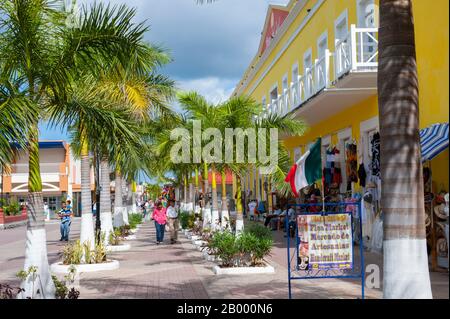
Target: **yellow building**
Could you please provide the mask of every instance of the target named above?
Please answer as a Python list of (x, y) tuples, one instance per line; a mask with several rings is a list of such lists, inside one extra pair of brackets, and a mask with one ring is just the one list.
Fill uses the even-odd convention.
[[(363, 163), (369, 173), (372, 159), (371, 140), (379, 128), (377, 97), (378, 35), (378, 0), (292, 0), (285, 6), (273, 5), (269, 7), (258, 51), (232, 95), (248, 95), (261, 102), (268, 112), (275, 112), (282, 115), (291, 114), (306, 121), (309, 126), (308, 132), (303, 137), (289, 137), (283, 140), (293, 160), (298, 159), (317, 138), (322, 137), (324, 153), (331, 144), (341, 150), (341, 167), (345, 167), (345, 150), (348, 143), (357, 143), (358, 165)], [(413, 0), (418, 68), (420, 84), (420, 124), (422, 129), (433, 124), (448, 122), (449, 112), (449, 72), (449, 0), (436, 0), (432, 2), (421, 0)], [(447, 149), (431, 162), (433, 177), (434, 191), (448, 190), (448, 176), (449, 153)], [(257, 182), (247, 182), (254, 194), (263, 194), (264, 181), (259, 178)], [(348, 176), (343, 168), (341, 190), (346, 192)], [(352, 188), (360, 191), (360, 183), (353, 183)]]

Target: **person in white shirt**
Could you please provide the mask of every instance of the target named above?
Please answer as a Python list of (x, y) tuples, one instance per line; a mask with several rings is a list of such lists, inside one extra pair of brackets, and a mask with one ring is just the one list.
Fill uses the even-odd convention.
[(167, 210), (167, 214), (168, 222), (170, 237), (171, 244), (175, 244), (177, 242), (178, 236), (179, 221), (178, 220), (178, 213), (174, 206), (174, 202), (173, 200), (169, 200)]

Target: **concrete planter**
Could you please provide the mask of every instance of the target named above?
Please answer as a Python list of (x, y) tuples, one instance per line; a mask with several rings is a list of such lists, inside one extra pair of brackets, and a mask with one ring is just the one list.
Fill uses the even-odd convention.
[(193, 243), (196, 247), (200, 249), (206, 245), (207, 243), (206, 241), (200, 240), (195, 240), (197, 241), (193, 241)]
[(70, 269), (73, 265), (76, 269), (78, 274), (79, 273), (103, 271), (117, 270), (120, 266), (119, 261), (113, 260), (112, 260), (105, 263), (97, 264), (91, 264), (69, 265), (63, 265), (61, 262), (52, 264), (50, 268), (52, 273), (59, 273), (68, 274)]
[(190, 235), (190, 239), (193, 241), (201, 240), (202, 237), (197, 235), (192, 235), (191, 237)]
[(218, 256), (208, 254), (208, 253), (205, 249), (203, 252), (203, 256), (206, 261), (210, 261), (212, 262), (216, 261), (220, 261), (220, 258), (216, 257)]
[(130, 235), (126, 237), (123, 237), (123, 240), (136, 240), (137, 239), (136, 235)]
[(266, 264), (266, 266), (264, 267), (239, 267), (227, 268), (223, 268), (216, 264), (213, 268), (213, 272), (217, 275), (229, 275), (258, 274), (275, 273), (275, 269), (271, 266)]
[(127, 251), (131, 249), (131, 245), (129, 244), (126, 244), (122, 245), (115, 245), (107, 246), (107, 251), (110, 252), (118, 252)]

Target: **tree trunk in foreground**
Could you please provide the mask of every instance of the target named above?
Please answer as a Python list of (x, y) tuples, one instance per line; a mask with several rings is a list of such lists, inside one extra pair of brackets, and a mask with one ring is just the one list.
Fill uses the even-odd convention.
[(229, 229), (230, 218), (228, 210), (227, 196), (226, 189), (226, 173), (224, 170), (222, 173), (222, 197), (221, 218), (221, 225), (222, 229)]
[(81, 222), (80, 239), (81, 245), (89, 242), (92, 249), (95, 245), (95, 236), (93, 219), (92, 206), (92, 202), (90, 166), (89, 154), (88, 147), (85, 141), (82, 147), (81, 158), (81, 201), (82, 207)]
[[(127, 182), (128, 181), (124, 178), (122, 178), (122, 187), (126, 185), (127, 189), (126, 198), (125, 204), (123, 208), (123, 221), (125, 225), (129, 225), (129, 217), (128, 219), (129, 211), (129, 203), (131, 196), (129, 185)], [(125, 190), (123, 189), (122, 195), (123, 194)]]
[(237, 235), (241, 233), (244, 229), (244, 220), (243, 213), (242, 198), (242, 194), (241, 177), (237, 175), (236, 182), (237, 189), (236, 208), (236, 233)]
[(27, 216), (26, 244), (24, 270), (27, 271), (31, 266), (36, 267), (36, 281), (30, 276), (21, 283), (21, 288), (25, 289), (24, 293), (19, 294), (18, 298), (50, 299), (54, 299), (56, 290), (53, 282), (51, 276), (48, 262), (45, 223), (45, 216), (42, 193), (42, 187), (39, 162), (39, 148), (37, 136), (38, 136), (37, 125), (34, 133), (36, 138), (30, 140), (29, 153), (29, 172), (28, 187), (29, 191), (28, 195)]
[(424, 199), (419, 131), (418, 85), (412, 5), (410, 0), (380, 0), (379, 61), (378, 83), (381, 147), (381, 171), (382, 189), (381, 204), (384, 215), (384, 283), (383, 287), (384, 297), (390, 299), (432, 298), (427, 257)]
[(213, 168), (211, 172), (212, 174), (212, 202), (211, 223), (211, 227), (214, 231), (215, 230), (219, 227), (220, 223), (219, 214), (218, 199), (217, 188), (216, 175), (216, 171), (214, 167)]
[(114, 211), (114, 227), (119, 227), (124, 225), (123, 213), (123, 209), (122, 188), (122, 179), (121, 175), (119, 171), (116, 171), (115, 184), (115, 190)]
[(101, 178), (100, 182), (101, 184), (100, 207), (101, 230), (105, 235), (105, 243), (108, 244), (110, 235), (113, 231), (112, 216), (111, 200), (110, 183), (110, 174), (109, 165), (107, 160), (102, 160), (100, 164), (100, 170)]

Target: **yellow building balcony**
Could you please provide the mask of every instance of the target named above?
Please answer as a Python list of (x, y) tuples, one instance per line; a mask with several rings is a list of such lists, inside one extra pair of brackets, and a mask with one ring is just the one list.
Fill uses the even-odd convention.
[(284, 116), (294, 113), (296, 117), (301, 117), (311, 125), (315, 124), (375, 94), (377, 89), (378, 49), (378, 28), (358, 28), (353, 24), (347, 38), (337, 41), (335, 45), (335, 53), (325, 49), (320, 58), (316, 59), (310, 67), (305, 67), (305, 72), (292, 82), (289, 87), (279, 94), (277, 99), (273, 99), (262, 116), (274, 113)]

